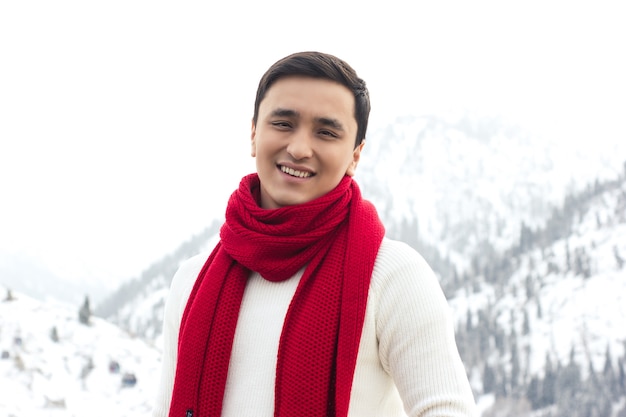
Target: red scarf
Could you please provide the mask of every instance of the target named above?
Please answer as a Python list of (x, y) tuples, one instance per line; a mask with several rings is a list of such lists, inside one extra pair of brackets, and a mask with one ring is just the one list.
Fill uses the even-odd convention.
[(384, 233), (384, 229), (373, 206), (362, 198), (356, 182), (346, 175), (335, 189), (323, 196), (307, 203), (270, 210), (260, 208), (260, 183), (256, 173), (243, 178), (238, 189), (231, 195), (226, 212), (226, 221), (220, 232), (221, 240), (211, 254), (199, 274), (186, 306), (180, 326), (177, 366), (169, 417), (220, 417), (234, 334), (244, 290), (250, 271), (257, 271), (265, 280), (278, 281), (287, 280), (303, 267), (307, 266), (287, 312), (279, 344), (276, 374), (274, 415), (278, 417), (343, 417), (347, 415), (353, 378), (373, 266)]

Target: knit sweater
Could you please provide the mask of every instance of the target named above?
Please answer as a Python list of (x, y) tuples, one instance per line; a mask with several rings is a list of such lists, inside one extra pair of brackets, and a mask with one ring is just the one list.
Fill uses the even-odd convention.
[[(350, 399), (349, 417), (456, 417), (477, 416), (473, 395), (456, 346), (451, 312), (435, 275), (427, 263), (414, 249), (403, 243), (384, 238), (375, 262)], [(275, 369), (280, 336), (285, 315), (303, 271), (291, 278), (281, 282), (269, 282), (256, 273), (251, 273), (243, 298), (232, 350), (222, 413), (223, 417), (273, 417)], [(183, 263), (173, 278), (165, 309), (163, 328), (164, 343), (161, 378), (153, 413), (153, 417), (167, 417), (174, 383), (179, 326), (190, 292), (208, 254), (201, 254)]]

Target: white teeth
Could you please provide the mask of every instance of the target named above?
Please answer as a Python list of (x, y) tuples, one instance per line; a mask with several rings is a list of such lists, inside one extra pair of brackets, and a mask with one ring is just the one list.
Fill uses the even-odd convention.
[(280, 166), (281, 171), (295, 177), (304, 178), (310, 177), (312, 175), (310, 172), (306, 172), (292, 169), (284, 166)]

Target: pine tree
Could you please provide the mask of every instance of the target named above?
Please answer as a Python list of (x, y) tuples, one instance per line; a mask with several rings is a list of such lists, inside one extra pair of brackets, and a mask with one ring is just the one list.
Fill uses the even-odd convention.
[(574, 273), (575, 271), (575, 275), (583, 275), (583, 259), (581, 251), (581, 248), (576, 248), (574, 252), (575, 259), (574, 263), (575, 267)]
[(566, 271), (570, 272), (572, 268), (571, 263), (571, 255), (568, 241), (566, 241), (565, 246), (566, 266)]
[(515, 333), (513, 333), (513, 339), (511, 349), (511, 387), (513, 391), (519, 386), (520, 376), (520, 371), (521, 369), (519, 355), (517, 340)]
[(619, 360), (618, 364), (618, 368), (617, 385), (621, 393), (622, 392), (626, 392), (626, 373), (623, 360)]
[(469, 334), (472, 331), (473, 327), (472, 314), (470, 310), (468, 309), (466, 316), (466, 330)]
[(600, 386), (600, 382), (598, 378), (598, 376), (593, 365), (593, 363), (591, 359), (590, 359), (588, 363), (589, 382), (592, 384), (594, 388), (599, 388)]
[(556, 395), (556, 373), (553, 366), (552, 362), (548, 353), (546, 353), (545, 370), (545, 374), (543, 382), (542, 396), (541, 403), (541, 408), (549, 406), (555, 403)]
[(616, 244), (613, 248), (614, 256), (615, 258), (619, 269), (622, 269), (624, 265), (624, 260), (621, 256), (618, 248)]
[(59, 340), (59, 338), (57, 328), (56, 326), (53, 326), (50, 332), (50, 337), (53, 342), (57, 343)]
[(527, 300), (533, 299), (534, 295), (534, 284), (533, 279), (531, 273), (526, 276), (525, 282), (526, 296)]
[(527, 391), (526, 395), (531, 404), (533, 410), (539, 409), (543, 407), (542, 400), (542, 396), (540, 382), (537, 376), (533, 376), (530, 381)]
[(520, 233), (520, 240), (519, 245), (520, 249), (520, 253), (524, 253), (528, 250), (533, 247), (533, 234), (531, 229), (522, 221)]
[(612, 398), (616, 400), (619, 399), (620, 389), (619, 391), (617, 378), (615, 372), (613, 368), (613, 364), (612, 357), (610, 351), (610, 346), (607, 346), (605, 353), (605, 361), (603, 370), (602, 374), (603, 384), (608, 390)]
[(85, 299), (83, 304), (79, 310), (79, 322), (85, 325), (89, 325), (90, 323), (90, 319), (92, 314), (89, 299), (89, 297), (85, 295)]
[(580, 414), (580, 409), (582, 402), (580, 396), (582, 392), (581, 379), (581, 372), (578, 364), (575, 360), (575, 351), (573, 345), (570, 352), (570, 359), (568, 364), (564, 368), (560, 369), (557, 375), (556, 388), (556, 398), (559, 412), (559, 416), (565, 416), (572, 417), (577, 415), (587, 415), (584, 412)]
[(497, 379), (496, 377), (497, 382), (495, 386), (494, 394), (498, 397), (503, 398), (507, 397), (509, 392), (508, 387), (507, 389), (506, 373), (501, 364), (497, 369)]
[(530, 332), (530, 321), (528, 313), (528, 312), (525, 308), (523, 315), (523, 323), (522, 334), (524, 335), (528, 335)]
[(483, 379), (482, 377), (483, 385), (483, 393), (487, 394), (493, 392), (495, 388), (496, 384), (496, 376), (494, 371), (492, 367), (485, 361), (483, 372)]
[(494, 343), (500, 354), (504, 354), (506, 345), (505, 341), (506, 337), (506, 336), (502, 328), (498, 327), (494, 330)]

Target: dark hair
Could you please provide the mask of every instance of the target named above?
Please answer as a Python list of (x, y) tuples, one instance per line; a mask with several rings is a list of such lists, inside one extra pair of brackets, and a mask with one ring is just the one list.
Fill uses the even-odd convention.
[(355, 147), (359, 145), (365, 138), (370, 110), (370, 103), (369, 94), (364, 80), (358, 77), (354, 69), (344, 61), (332, 55), (314, 51), (312, 52), (301, 52), (292, 54), (281, 59), (272, 65), (265, 73), (261, 79), (257, 91), (254, 108), (253, 123), (257, 123), (259, 107), (267, 92), (274, 83), (283, 77), (292, 76), (301, 76), (326, 79), (336, 82), (346, 87), (353, 92), (355, 99), (354, 117), (357, 123), (357, 134), (355, 140)]

